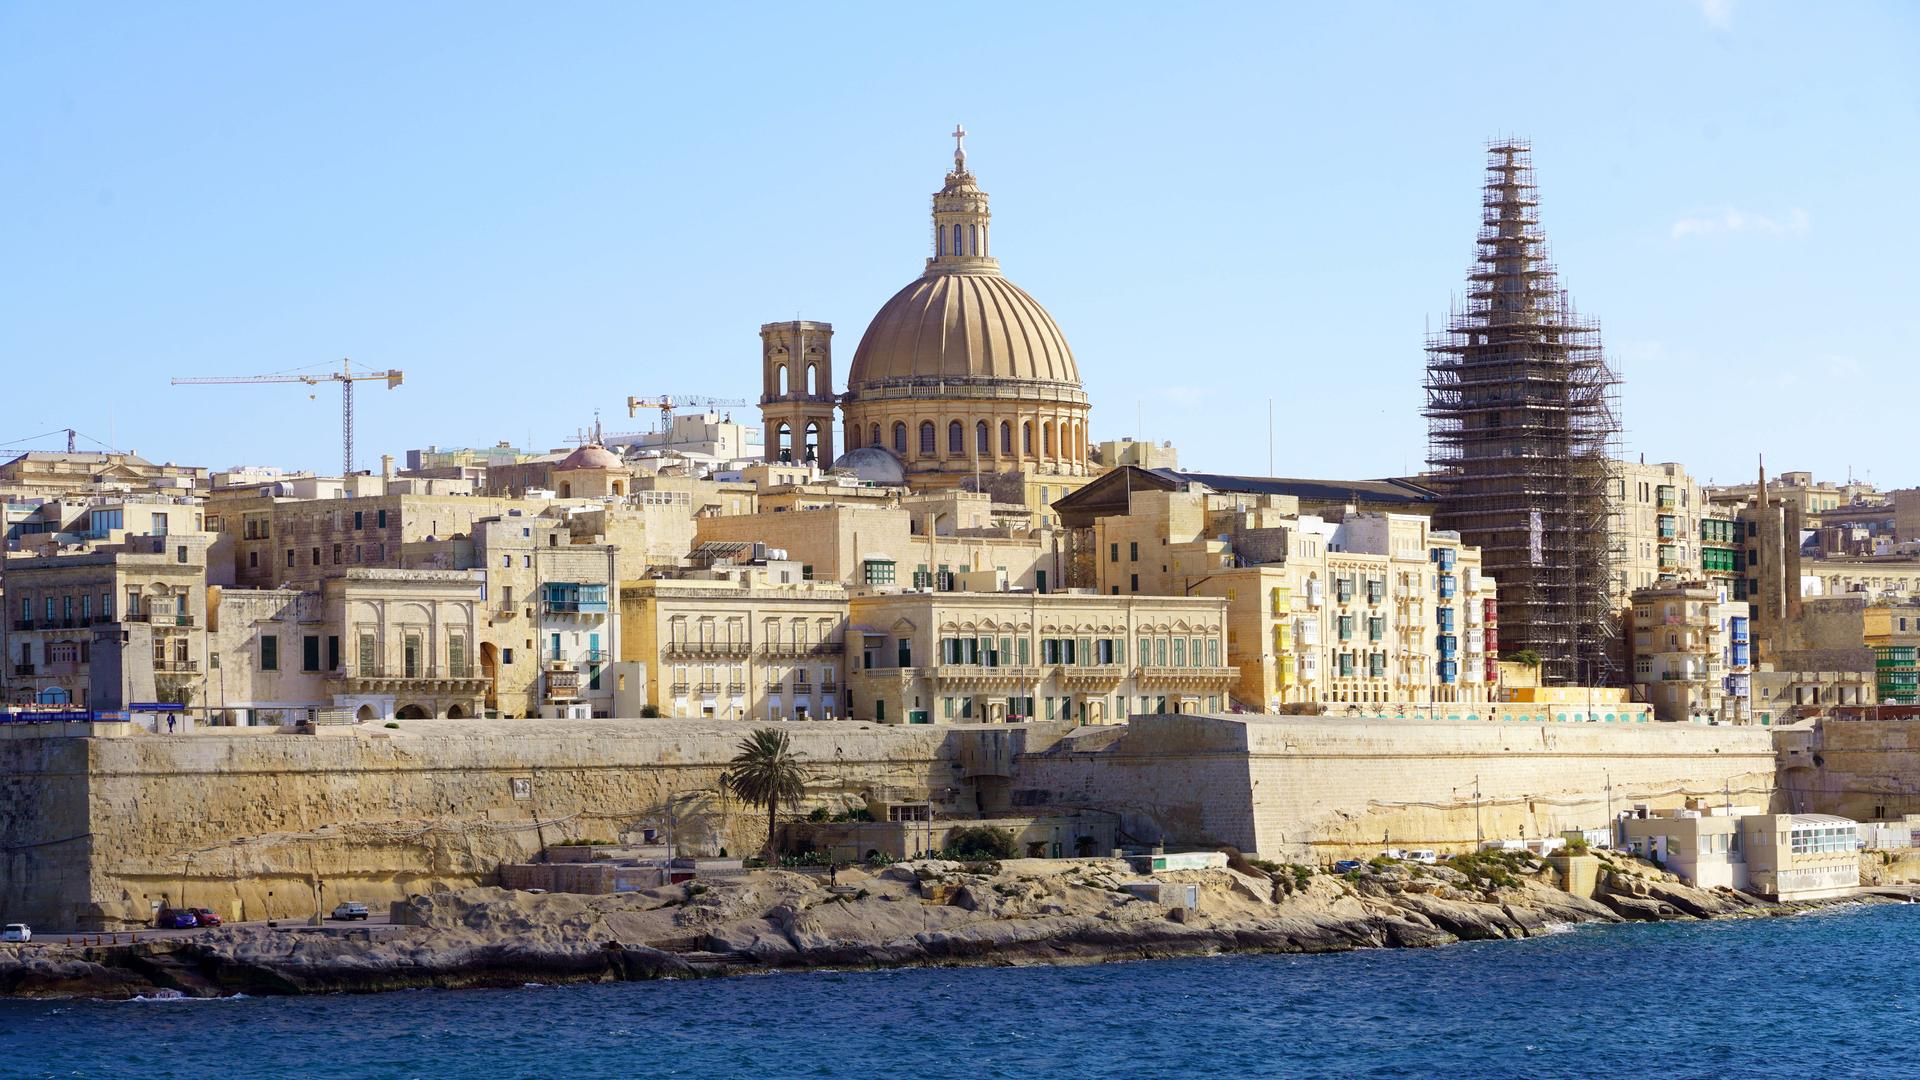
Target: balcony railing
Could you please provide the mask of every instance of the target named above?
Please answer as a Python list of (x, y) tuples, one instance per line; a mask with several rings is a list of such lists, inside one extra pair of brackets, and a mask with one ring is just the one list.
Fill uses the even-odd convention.
[(165, 661), (155, 661), (153, 668), (156, 673), (167, 674), (188, 674), (197, 672), (199, 668), (198, 661), (193, 659), (177, 659)]
[(129, 612), (123, 617), (126, 622), (144, 622), (155, 626), (172, 627), (192, 627), (196, 625), (196, 620), (194, 615), (168, 612)]
[(820, 655), (837, 655), (843, 652), (844, 646), (842, 642), (834, 641), (807, 643), (762, 643), (761, 650), (763, 655), (774, 658), (797, 658)]
[(390, 668), (382, 662), (369, 665), (349, 665), (344, 672), (345, 678), (362, 680), (375, 679), (421, 681), (455, 681), (484, 679), (471, 665), (401, 665)]
[(752, 650), (750, 644), (745, 642), (715, 642), (673, 641), (665, 645), (663, 651), (667, 656), (694, 657), (725, 657), (736, 658), (748, 656)]
[(34, 664), (17, 662), (12, 665), (15, 676), (28, 677), (35, 675), (36, 669)]

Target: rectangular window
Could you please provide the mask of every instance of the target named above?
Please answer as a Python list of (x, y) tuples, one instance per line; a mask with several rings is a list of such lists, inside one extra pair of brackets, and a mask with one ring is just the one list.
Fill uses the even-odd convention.
[(896, 563), (890, 560), (866, 560), (864, 564), (863, 581), (869, 585), (894, 584), (896, 579)]
[(1031, 664), (1031, 658), (1030, 639), (1023, 637), (1017, 639), (1018, 664), (1023, 667)]
[(387, 527), (387, 512), (384, 508), (377, 511), (377, 528), (384, 529)]
[(326, 640), (326, 665), (325, 670), (332, 671), (338, 670), (340, 663), (340, 638), (336, 635), (329, 635)]
[(1138, 561), (1138, 541), (1131, 541), (1129, 544), (1129, 561)]
[(416, 634), (408, 634), (403, 641), (403, 673), (405, 678), (421, 678), (424, 659), (422, 638)]
[(259, 666), (261, 671), (278, 671), (277, 647), (278, 643), (276, 635), (266, 634), (261, 636), (259, 646)]
[[(449, 677), (459, 679), (467, 677), (466, 641), (463, 635), (450, 633), (448, 640)], [(594, 678), (597, 679), (598, 668), (594, 667)], [(591, 689), (598, 689), (597, 685), (591, 687)]]
[(296, 553), (294, 549), (289, 548), (285, 550), (285, 567), (292, 568), (295, 564)]
[(305, 635), (302, 640), (303, 650), (303, 661), (302, 670), (308, 672), (320, 671), (320, 638), (316, 635)]
[(898, 667), (905, 668), (912, 668), (912, 653), (911, 644), (909, 639), (902, 638), (897, 641), (896, 658)]
[(357, 510), (353, 512), (353, 529), (360, 530), (364, 528), (364, 512)]
[(1119, 544), (1115, 542), (1110, 544), (1110, 562), (1119, 562)]
[(371, 633), (361, 633), (358, 642), (358, 674), (364, 677), (381, 675), (375, 635)]
[(1139, 575), (1136, 573), (1130, 575), (1130, 591), (1135, 593), (1139, 592), (1140, 587), (1139, 582)]

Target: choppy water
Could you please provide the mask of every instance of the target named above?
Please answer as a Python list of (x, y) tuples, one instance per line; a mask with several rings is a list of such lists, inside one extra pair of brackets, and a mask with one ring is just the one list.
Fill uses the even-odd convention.
[(127, 1002), (0, 1002), (0, 1076), (171, 1078), (263, 1077), (376, 1078), (453, 1077), (952, 1077), (1129, 1076), (1198, 1077), (1693, 1077), (1892, 1077), (1920, 1075), (1920, 904), (1853, 908), (1772, 920), (1582, 928), (1527, 941), (1308, 957), (1248, 956), (1066, 968), (958, 969), (770, 975), (706, 981), (286, 999)]

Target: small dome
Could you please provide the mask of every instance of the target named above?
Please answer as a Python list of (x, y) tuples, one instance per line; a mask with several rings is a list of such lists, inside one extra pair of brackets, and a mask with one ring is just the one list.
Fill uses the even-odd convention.
[(890, 451), (877, 447), (864, 447), (842, 454), (833, 464), (831, 472), (850, 474), (861, 481), (878, 485), (895, 486), (904, 485), (906, 481), (905, 465)]
[(625, 471), (625, 465), (620, 457), (599, 444), (589, 443), (572, 452), (555, 467), (555, 471), (592, 470), (604, 470)]

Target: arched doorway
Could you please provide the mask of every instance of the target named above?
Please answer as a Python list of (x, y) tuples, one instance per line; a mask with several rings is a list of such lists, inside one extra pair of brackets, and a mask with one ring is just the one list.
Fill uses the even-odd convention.
[(423, 707), (417, 704), (409, 704), (397, 710), (395, 714), (396, 719), (410, 720), (431, 718), (431, 714)]
[(368, 723), (378, 719), (378, 711), (370, 704), (363, 704), (355, 713), (357, 723)]
[(463, 707), (457, 703), (448, 707), (446, 715), (447, 719), (461, 719), (466, 718), (467, 714)]
[(487, 681), (484, 697), (484, 708), (491, 710), (498, 710), (498, 646), (492, 642), (482, 642), (480, 646), (480, 663), (482, 675)]

